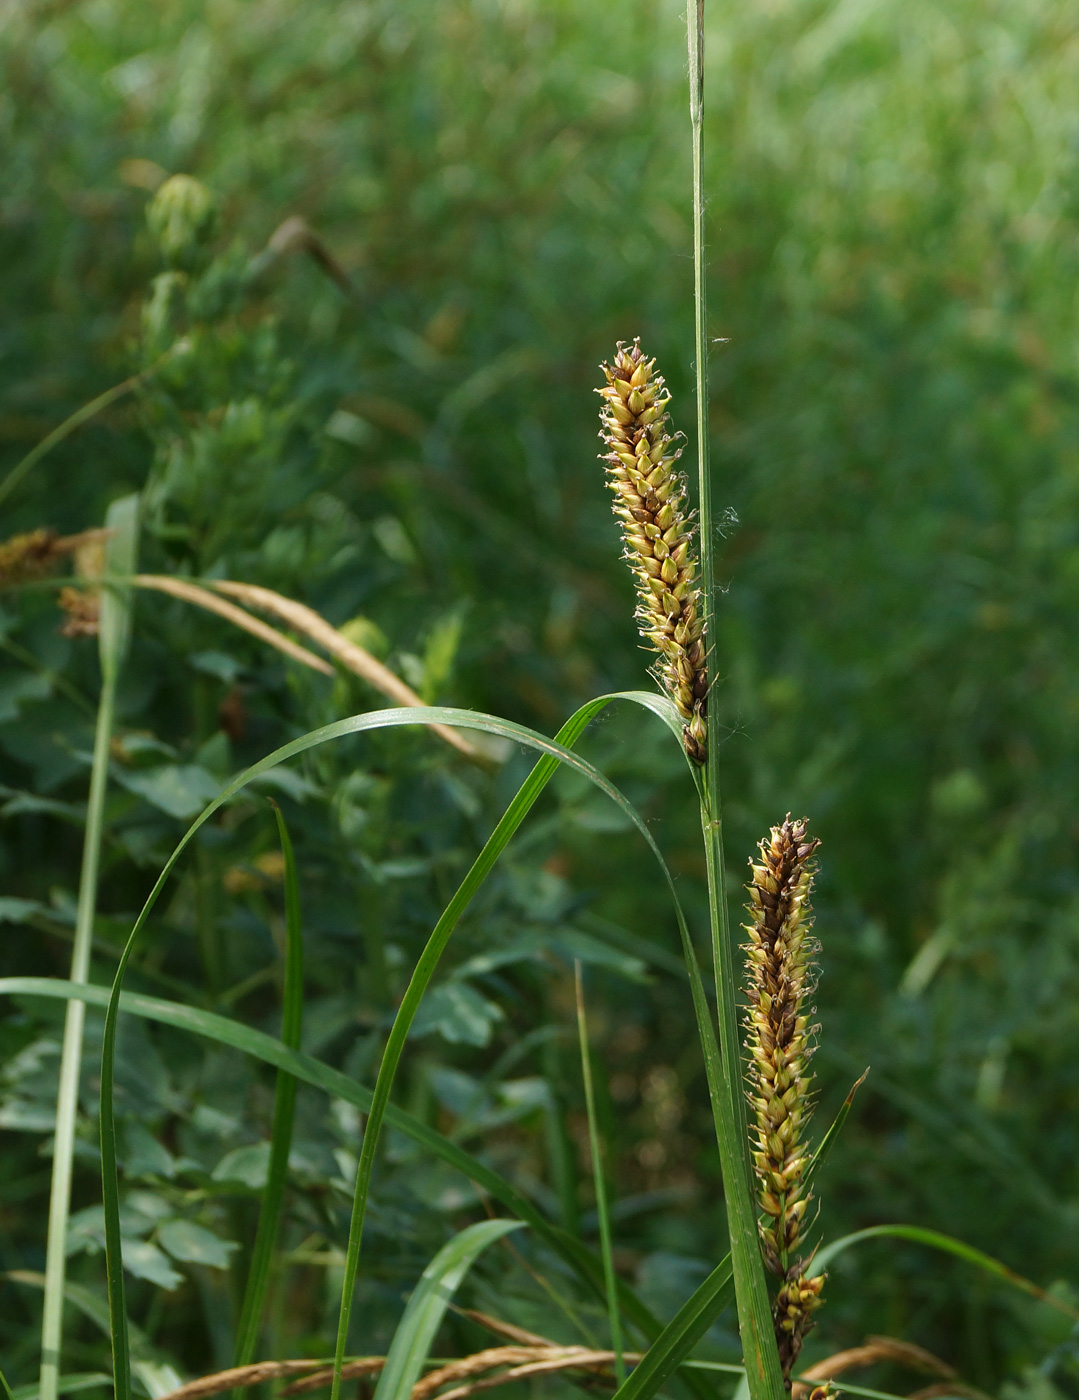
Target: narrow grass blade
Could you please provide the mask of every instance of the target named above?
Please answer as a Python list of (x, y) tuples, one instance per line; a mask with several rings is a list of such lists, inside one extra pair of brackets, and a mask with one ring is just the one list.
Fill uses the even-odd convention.
[(609, 1321), (617, 1382), (620, 1387), (626, 1379), (622, 1333), (613, 1257), (611, 1225), (601, 1144), (596, 1113), (581, 967), (580, 960), (574, 960), (577, 1023), (593, 1173)]
[[(55, 1400), (59, 1375), (66, 1262), (66, 1248), (84, 1024), (84, 1003), (74, 1000), (67, 1008), (61, 1054), (47, 1238), (40, 1380), (41, 1400)], [(130, 630), (129, 591), (109, 588), (103, 592), (99, 626), (99, 647), (102, 681), (95, 732), (71, 968), (72, 982), (85, 982), (89, 974), (104, 822), (104, 809), (113, 725), (117, 681)], [(133, 571), (137, 538), (137, 495), (117, 500), (107, 511), (105, 524), (110, 533), (106, 547), (107, 571), (130, 575)]]
[(128, 646), (131, 628), (131, 587), (126, 581), (134, 574), (136, 562), (139, 500), (137, 493), (115, 500), (106, 513), (105, 528), (110, 532), (106, 542), (106, 576), (120, 582), (111, 582), (104, 588), (101, 603), (99, 627), (99, 652), (103, 674), (106, 678), (118, 671)]
[(870, 1071), (868, 1067), (853, 1085), (827, 1132), (808, 1163), (803, 1179), (807, 1186), (816, 1171), (823, 1163), (846, 1121), (858, 1090), (865, 1081)]
[[(835, 1383), (837, 1393), (847, 1392), (871, 1400), (909, 1400), (905, 1397), (850, 1383), (845, 1378)], [(705, 1371), (712, 1371), (728, 1374), (737, 1374), (745, 1378), (745, 1368), (724, 1363), (700, 1361), (687, 1362), (685, 1367)], [(955, 1400), (969, 1400), (970, 1390), (956, 1391)], [(935, 1400), (948, 1400), (946, 1389), (943, 1388)], [(806, 1388), (815, 1388), (820, 1382), (805, 1381)], [(801, 1377), (795, 1376), (794, 1381), (799, 1381)]]
[[(88, 1287), (67, 1280), (64, 1291), (65, 1302), (83, 1315), (106, 1337), (110, 1337), (110, 1317), (107, 1303), (99, 1294)], [(7, 1270), (0, 1277), (10, 1282), (37, 1289), (44, 1290), (46, 1280), (43, 1273), (30, 1270)], [(144, 1358), (151, 1356), (151, 1349), (143, 1332), (134, 1325), (130, 1324), (131, 1347), (133, 1356)], [(56, 985), (71, 988), (71, 999), (81, 999), (88, 1005), (94, 1004), (92, 998), (81, 994), (92, 989), (104, 993), (104, 988), (75, 987), (69, 983), (61, 982)], [(108, 1003), (106, 998), (101, 1000), (100, 1004), (103, 1008)]]
[(15, 465), (0, 484), (0, 503), (21, 484), (25, 477), (47, 453), (83, 424), (132, 391), (164, 365), (172, 356), (190, 347), (186, 340), (180, 340), (155, 362), (139, 373), (113, 386), (79, 408), (54, 429)]
[(355, 1281), (371, 1167), (396, 1068), (414, 1016), (450, 934), (506, 845), (560, 764), (574, 768), (610, 797), (643, 835), (668, 885), (684, 946), (689, 947), (689, 934), (671, 873), (640, 814), (615, 787), (592, 766), (571, 752), (570, 747), (599, 712), (614, 700), (626, 700), (657, 713), (669, 723), (669, 702), (638, 691), (598, 697), (577, 711), (552, 740), (522, 726), (489, 715), (440, 707), (379, 710), (341, 720), (293, 740), (234, 778), (185, 833), (160, 874), (134, 926), (118, 967), (106, 1016), (103, 1040), (100, 1113), (107, 1269), (110, 1307), (118, 1320), (114, 1330), (114, 1362), (118, 1400), (130, 1400), (129, 1362), (124, 1324), (124, 1286), (120, 1242), (113, 1092), (113, 1072), (119, 999), (124, 973), (140, 934), (179, 857), (204, 823), (253, 780), (285, 761), (316, 746), (349, 735), (385, 728), (449, 725), (495, 734), (539, 751), (541, 757), (508, 808), (439, 921), (413, 973), (388, 1038), (372, 1100), (371, 1110), (361, 1149), (344, 1281), (335, 1370), (339, 1373)]
[[(752, 1189), (732, 943), (727, 910), (717, 743), (712, 742), (702, 776), (701, 793), (702, 828), (706, 854), (719, 1038), (723, 1055), (718, 1067), (721, 1095), (713, 1097), (724, 1190), (727, 1207), (740, 1331), (747, 1368), (747, 1381), (752, 1400), (784, 1400), (785, 1395), (757, 1229), (756, 1209)], [(706, 288), (704, 165), (705, 45), (705, 0), (687, 0), (687, 25), (692, 169), (695, 335), (695, 377), (697, 420), (700, 570), (704, 632), (709, 647), (715, 646), (716, 582), (709, 428), (708, 351)], [(710, 655), (709, 669), (715, 675), (716, 660)]]
[[(908, 1398), (891, 1393), (852, 1384), (845, 1380), (835, 1382), (837, 1393), (847, 1392), (871, 1400), (906, 1400)], [(687, 1363), (687, 1367), (707, 1371), (714, 1371), (727, 1374), (737, 1374), (743, 1376), (742, 1392), (747, 1393), (744, 1385), (745, 1371), (744, 1367), (722, 1363), (695, 1361)], [(956, 1400), (969, 1400), (969, 1392), (957, 1393)], [(947, 1391), (942, 1389), (936, 1400), (947, 1400)], [(807, 1389), (815, 1387), (819, 1382), (805, 1381)], [(801, 1378), (794, 1376), (795, 1382)]]
[[(297, 1083), (296, 1076), (279, 1069), (276, 1086), (269, 1167), (236, 1338), (234, 1366), (247, 1365), (254, 1359), (284, 1198), (292, 1136)], [(286, 946), (281, 1043), (292, 1049), (299, 1049), (302, 1034), (304, 969), (301, 912), (295, 855), (282, 811), (272, 802), (285, 866)]]
[(413, 1386), (420, 1377), (439, 1328), (454, 1294), (465, 1275), (483, 1250), (496, 1240), (523, 1226), (523, 1222), (510, 1220), (487, 1220), (472, 1225), (461, 1231), (441, 1249), (424, 1271), (398, 1325), (375, 1391), (374, 1400), (409, 1400)]
[[(123, 1012), (195, 1034), (252, 1056), (366, 1112), (371, 1108), (372, 1092), (341, 1072), (281, 1043), (276, 1038), (215, 1013), (140, 994), (121, 992), (120, 1008)], [(605, 1295), (602, 1262), (580, 1241), (546, 1219), (529, 1199), (488, 1166), (431, 1127), (391, 1104), (386, 1111), (386, 1122), (457, 1171), (511, 1211), (557, 1252), (601, 1300)], [(59, 979), (21, 977), (0, 979), (0, 995), (31, 996), (66, 1000), (79, 999), (93, 1006), (107, 1008), (111, 995), (106, 987), (78, 985)], [(627, 1318), (649, 1341), (661, 1334), (661, 1325), (623, 1280), (618, 1280), (620, 1307)], [(90, 1315), (107, 1335), (110, 1330), (107, 1307), (69, 1282), (66, 1296)], [(42, 1286), (42, 1274), (7, 1274), (7, 1278)], [(132, 1351), (138, 1350), (140, 1336), (132, 1327)]]
[[(932, 1133), (941, 1134), (949, 1143), (951, 1151), (966, 1158), (978, 1171), (993, 1176), (1010, 1195), (1024, 1200), (1054, 1222), (1059, 1221), (1060, 1207), (1059, 1195), (1016, 1146), (974, 1103), (943, 1101), (913, 1092), (888, 1076), (878, 1073), (873, 1078), (873, 1091), (925, 1126)], [(828, 1059), (850, 1070), (857, 1066), (847, 1054), (835, 1047), (822, 1046), (821, 1051)]]
[[(707, 1038), (702, 1037), (716, 1128), (730, 1232), (732, 1262), (741, 1335), (747, 1366), (746, 1381), (753, 1400), (782, 1400), (784, 1389), (774, 1337), (767, 1286), (759, 1246), (751, 1181), (735, 988), (736, 984), (726, 896), (718, 755), (713, 743), (702, 773), (695, 774), (701, 799), (702, 830), (706, 855), (720, 1056), (709, 1019)], [(708, 355), (703, 175), (704, 124), (704, 0), (690, 0), (687, 8), (693, 197), (695, 345), (702, 608), (706, 637), (713, 640), (716, 594), (708, 419)], [(706, 1009), (694, 983), (694, 1000), (700, 1026)]]
[[(604, 697), (581, 708), (560, 730), (553, 743), (527, 730), (485, 717), (484, 724), (497, 724), (496, 732), (515, 735), (521, 741), (544, 752), (503, 815), (437, 923), (415, 967), (390, 1031), (376, 1080), (371, 1109), (361, 1145), (344, 1273), (331, 1400), (340, 1400), (340, 1378), (357, 1275), (364, 1220), (376, 1150), (391, 1089), (411, 1026), (440, 958), (458, 921), (561, 761), (579, 770), (611, 797), (644, 836), (665, 875), (685, 939), (689, 935), (669, 870), (642, 818), (627, 800), (598, 772), (569, 751), (592, 718), (613, 698)], [(468, 723), (479, 726), (478, 718), (472, 715)]]
[(728, 1254), (671, 1319), (627, 1379), (619, 1385), (614, 1400), (650, 1400), (687, 1357), (722, 1311), (733, 1301), (734, 1294), (731, 1258)]
[[(57, 1391), (58, 1395), (68, 1395), (95, 1388), (110, 1387), (113, 1379), (107, 1373), (74, 1373), (58, 1378)], [(9, 1400), (38, 1400), (40, 1390), (35, 1383), (18, 1387), (12, 1392), (5, 1383), (4, 1388)]]
[(0, 1370), (0, 1386), (2, 1386), (3, 1391), (8, 1400), (14, 1400), (13, 1393), (2, 1370)]
[[(100, 1130), (108, 1287), (113, 1324), (113, 1353), (117, 1400), (130, 1400), (130, 1370), (120, 1230), (113, 1077), (120, 990), (126, 968), (141, 932), (178, 859), (203, 824), (252, 781), (283, 762), (318, 745), (349, 735), (386, 728), (442, 724), (493, 733), (539, 751), (542, 755), (443, 914), (416, 967), (390, 1033), (376, 1083), (370, 1115), (361, 1150), (344, 1283), (336, 1369), (339, 1373), (358, 1260), (360, 1238), (373, 1158), (394, 1075), (411, 1023), (446, 942), (462, 913), (559, 764), (564, 763), (580, 772), (614, 800), (646, 839), (669, 885), (682, 929), (686, 925), (675, 893), (673, 879), (644, 821), (622, 794), (589, 764), (565, 748), (565, 739), (574, 743), (592, 718), (618, 695), (596, 699), (576, 713), (554, 740), (493, 716), (439, 707), (381, 710), (344, 719), (300, 737), (277, 750), (233, 779), (190, 827), (169, 858), (136, 921), (118, 966), (105, 1020), (102, 1053)], [(623, 697), (640, 702), (634, 693)]]
[[(853, 1384), (844, 1379), (835, 1381), (837, 1393), (848, 1393), (862, 1397), (866, 1400), (907, 1400), (907, 1397), (899, 1396), (894, 1393), (886, 1392)], [(939, 1391), (934, 1388), (934, 1400), (948, 1400), (949, 1393), (945, 1382)], [(970, 1400), (970, 1391), (956, 1389), (954, 1395), (956, 1400)]]
[(963, 1242), (939, 1232), (921, 1227), (900, 1224), (869, 1227), (843, 1237), (819, 1249), (813, 1261), (813, 1274), (821, 1274), (837, 1256), (854, 1245), (874, 1238), (896, 1238), (918, 1243), (951, 1255), (977, 1268), (1011, 1286), (1052, 1306), (1073, 1320), (1079, 1321), (1079, 1311), (1063, 1299), (1048, 1292), (993, 1257)]

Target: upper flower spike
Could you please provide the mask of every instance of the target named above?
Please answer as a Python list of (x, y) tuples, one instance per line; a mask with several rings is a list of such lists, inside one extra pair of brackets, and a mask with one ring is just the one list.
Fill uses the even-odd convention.
[(704, 630), (699, 610), (700, 592), (696, 586), (697, 560), (691, 551), (693, 516), (685, 511), (686, 480), (673, 468), (683, 449), (667, 431), (669, 399), (662, 376), (655, 373), (655, 361), (644, 357), (637, 339), (629, 349), (620, 341), (612, 364), (602, 364), (607, 383), (597, 391), (603, 398), (600, 436), (609, 450), (600, 457), (606, 463), (615, 514), (622, 523), (625, 556), (635, 576), (639, 600), (635, 615), (643, 638), (661, 656), (654, 673), (684, 719), (683, 740), (688, 755), (700, 764), (708, 757), (706, 712), (708, 684)]

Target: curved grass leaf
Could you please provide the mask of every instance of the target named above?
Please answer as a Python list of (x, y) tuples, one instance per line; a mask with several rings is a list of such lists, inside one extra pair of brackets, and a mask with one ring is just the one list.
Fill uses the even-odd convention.
[(672, 897), (691, 980), (708, 1071), (718, 1137), (722, 1134), (717, 1084), (721, 1077), (715, 1039), (688, 930), (670, 871), (640, 814), (605, 777), (570, 751), (593, 718), (614, 699), (628, 699), (660, 715), (670, 725), (678, 725), (671, 701), (636, 691), (600, 697), (581, 707), (561, 728), (553, 741), (517, 725), (467, 712), (430, 710), (430, 715), (446, 722), (486, 729), (540, 750), (543, 755), (522, 784), (439, 919), (415, 966), (392, 1025), (377, 1075), (370, 1112), (359, 1157), (342, 1290), (331, 1399), (338, 1400), (367, 1202), (376, 1150), (392, 1085), (414, 1018), (442, 954), (458, 921), (561, 762), (579, 770), (614, 801), (646, 840), (665, 877)]
[[(297, 1081), (294, 1075), (279, 1069), (276, 1084), (269, 1166), (236, 1337), (234, 1366), (248, 1365), (254, 1358), (282, 1210), (292, 1138)], [(299, 1049), (302, 1035), (304, 970), (302, 928), (297, 869), (291, 840), (280, 807), (272, 802), (283, 856), (286, 917), (286, 948), (281, 1041), (290, 1048)]]
[[(908, 1400), (908, 1398), (891, 1393), (852, 1384), (845, 1380), (836, 1383), (836, 1392), (847, 1392), (871, 1400)], [(686, 1362), (687, 1368), (739, 1375), (743, 1378), (742, 1390), (744, 1388), (745, 1367), (724, 1363), (701, 1361)], [(946, 1390), (942, 1389), (936, 1400), (947, 1400)], [(807, 1388), (811, 1388), (819, 1383), (811, 1381), (805, 1381)], [(968, 1400), (967, 1396), (956, 1395), (955, 1400)], [(795, 1382), (801, 1378), (794, 1376)]]
[(621, 1323), (615, 1281), (611, 1224), (602, 1148), (596, 1111), (581, 964), (578, 958), (574, 964), (577, 1023), (591, 1157), (606, 1293), (606, 1298), (617, 1382), (620, 1387), (626, 1379)]
[[(57, 1378), (57, 1393), (61, 1395), (74, 1394), (88, 1389), (111, 1386), (112, 1377), (105, 1373), (74, 1373)], [(0, 1381), (9, 1400), (38, 1400), (40, 1392), (38, 1385), (32, 1383), (18, 1387), (12, 1392), (0, 1372)]]
[(870, 1239), (879, 1238), (897, 1238), (925, 1245), (951, 1255), (1052, 1306), (1074, 1320), (1079, 1320), (1079, 1311), (1062, 1299), (1048, 1292), (993, 1257), (957, 1239), (927, 1228), (900, 1224), (874, 1226), (849, 1234), (821, 1248), (815, 1257), (813, 1267), (815, 1274), (823, 1273), (829, 1263), (848, 1248)]
[(186, 339), (177, 342), (147, 368), (106, 390), (92, 400), (78, 408), (27, 453), (8, 473), (0, 484), (0, 503), (19, 486), (24, 478), (46, 454), (79, 427), (144, 382), (176, 354), (188, 346)]
[[(847, 1393), (861, 1397), (865, 1397), (865, 1400), (907, 1400), (907, 1397), (898, 1396), (894, 1393), (882, 1391), (853, 1384), (844, 1379), (836, 1382), (836, 1391), (842, 1393)], [(942, 1382), (940, 1391), (934, 1389), (935, 1400), (948, 1400), (949, 1393), (946, 1382)], [(970, 1391), (961, 1391), (957, 1389), (954, 1393), (955, 1400), (969, 1400)]]
[(734, 1291), (731, 1257), (729, 1253), (682, 1306), (653, 1343), (628, 1378), (617, 1389), (614, 1400), (649, 1400), (686, 1358), (718, 1316), (733, 1301)]
[[(729, 1304), (733, 1296), (733, 1277), (731, 1259), (729, 1253), (665, 1327), (628, 1380), (616, 1393), (617, 1400), (649, 1400), (704, 1335), (710, 1325)], [(865, 1078), (864, 1074), (853, 1087), (810, 1163), (810, 1171), (820, 1165), (844, 1123), (858, 1088)]]
[[(107, 1303), (89, 1287), (66, 1280), (64, 1288), (64, 1300), (97, 1327), (106, 1338), (110, 1335), (110, 1319)], [(13, 1283), (44, 1290), (46, 1282), (46, 1274), (30, 1270), (8, 1270), (0, 1277)], [(64, 995), (64, 999), (78, 999), (89, 1005), (97, 1004), (103, 1007), (107, 1005), (107, 995), (103, 995), (97, 1000), (83, 993), (93, 991), (106, 994), (105, 988), (92, 988), (58, 981), (57, 985), (70, 989)], [(130, 1330), (133, 1355), (142, 1360), (152, 1357), (152, 1350), (142, 1330), (131, 1324)], [(30, 979), (50, 984), (52, 979)]]
[(420, 1377), (439, 1327), (455, 1292), (470, 1267), (487, 1246), (512, 1231), (523, 1228), (522, 1221), (486, 1220), (465, 1228), (443, 1247), (425, 1269), (397, 1327), (374, 1396), (374, 1400), (409, 1400), (413, 1386)]
[[(371, 1108), (372, 1092), (338, 1070), (285, 1045), (274, 1037), (218, 1014), (138, 993), (122, 992), (122, 1011), (201, 1036), (254, 1057), (366, 1112)], [(391, 1104), (387, 1109), (386, 1121), (496, 1199), (542, 1237), (601, 1299), (605, 1296), (602, 1264), (581, 1241), (548, 1221), (530, 1200), (492, 1169), (431, 1127)], [(59, 979), (16, 977), (0, 979), (0, 995), (33, 996), (64, 1000), (77, 999), (104, 1009), (109, 1005), (109, 991), (106, 987), (73, 984)], [(660, 1337), (661, 1325), (624, 1280), (618, 1279), (621, 1310), (647, 1339)], [(85, 1309), (95, 1308), (90, 1314), (106, 1334), (110, 1330), (107, 1310), (95, 1296), (68, 1283), (65, 1296)], [(18, 1273), (7, 1277), (42, 1286), (43, 1276)], [(139, 1334), (132, 1328), (133, 1342), (139, 1343)]]
[(817, 1170), (822, 1165), (846, 1121), (856, 1094), (870, 1072), (868, 1067), (853, 1085), (828, 1130), (810, 1159), (803, 1177), (803, 1181), (806, 1186)]
[(414, 1016), (444, 948), (461, 915), (560, 763), (573, 767), (608, 795), (643, 835), (664, 874), (673, 899), (684, 947), (691, 949), (689, 934), (670, 872), (641, 815), (605, 777), (565, 746), (576, 741), (593, 717), (615, 699), (626, 698), (659, 714), (669, 723), (669, 703), (659, 697), (634, 692), (601, 697), (581, 708), (552, 740), (522, 726), (484, 714), (439, 707), (382, 710), (341, 720), (295, 739), (234, 778), (185, 833), (160, 874), (132, 930), (118, 968), (106, 1014), (102, 1054), (100, 1121), (107, 1268), (117, 1400), (130, 1400), (130, 1366), (120, 1232), (113, 1075), (120, 990), (128, 962), (142, 930), (179, 857), (204, 823), (252, 781), (297, 754), (348, 735), (385, 728), (442, 724), (493, 733), (539, 751), (542, 756), (507, 809), (439, 921), (414, 970), (390, 1032), (376, 1082), (370, 1114), (361, 1149), (346, 1264), (335, 1363), (334, 1400), (339, 1396), (339, 1379), (359, 1257), (359, 1248), (374, 1153), (396, 1069)]

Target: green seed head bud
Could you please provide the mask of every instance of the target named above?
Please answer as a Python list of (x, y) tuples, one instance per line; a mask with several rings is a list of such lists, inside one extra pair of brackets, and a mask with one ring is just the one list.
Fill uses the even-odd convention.
[(147, 211), (148, 226), (158, 245), (165, 263), (171, 268), (187, 271), (197, 270), (209, 260), (210, 246), (217, 230), (217, 210), (215, 200), (209, 189), (193, 177), (181, 174), (172, 176), (161, 185)]

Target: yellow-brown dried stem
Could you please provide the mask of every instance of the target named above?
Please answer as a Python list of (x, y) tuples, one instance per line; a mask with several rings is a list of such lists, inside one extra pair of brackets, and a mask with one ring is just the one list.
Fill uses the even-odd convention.
[(622, 526), (626, 558), (634, 575), (639, 598), (635, 615), (643, 638), (660, 656), (654, 672), (684, 721), (683, 740), (688, 755), (702, 765), (707, 757), (707, 704), (708, 682), (705, 640), (697, 580), (698, 562), (692, 551), (693, 517), (685, 508), (687, 487), (684, 476), (673, 468), (683, 449), (667, 430), (669, 396), (662, 376), (655, 372), (655, 361), (645, 358), (637, 339), (629, 349), (620, 341), (612, 363), (601, 365), (607, 382), (597, 392), (604, 398), (600, 435), (609, 451), (602, 455), (614, 497), (613, 509)]
[(803, 1181), (808, 1160), (806, 1130), (812, 1107), (810, 1061), (816, 1044), (807, 1001), (815, 985), (814, 957), (820, 947), (812, 934), (810, 899), (814, 869), (811, 859), (819, 843), (807, 837), (807, 820), (792, 821), (789, 815), (760, 845), (760, 861), (751, 863), (746, 945), (748, 1005), (745, 1018), (749, 1059), (752, 1155), (762, 1216), (759, 1228), (766, 1267), (782, 1281), (773, 1309), (784, 1379), (788, 1379), (820, 1298), (822, 1278), (807, 1279), (802, 1259), (796, 1257), (810, 1196)]

